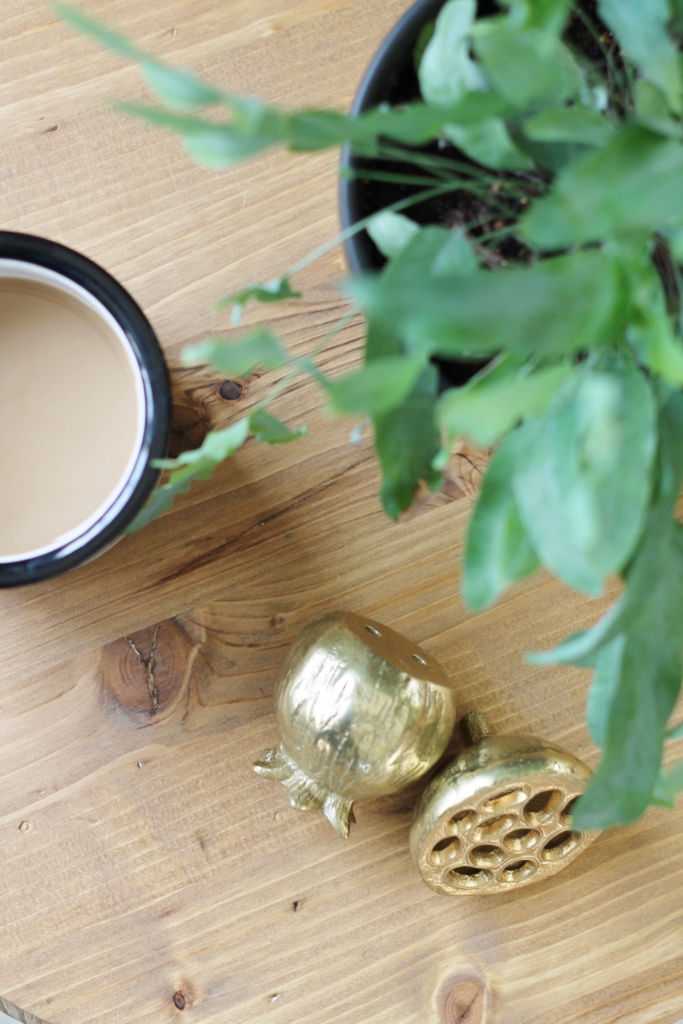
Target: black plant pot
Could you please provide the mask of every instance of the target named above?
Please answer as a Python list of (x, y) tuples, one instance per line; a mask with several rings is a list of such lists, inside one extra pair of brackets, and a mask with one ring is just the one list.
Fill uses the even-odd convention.
[(3, 277), (24, 277), (42, 281), (83, 301), (115, 327), (136, 383), (136, 439), (123, 476), (102, 507), (65, 535), (28, 556), (0, 557), (0, 587), (12, 587), (53, 577), (90, 560), (112, 544), (132, 521), (147, 500), (160, 474), (150, 463), (165, 456), (169, 440), (171, 416), (171, 392), (168, 372), (159, 343), (146, 317), (126, 290), (110, 275), (95, 263), (67, 247), (45, 239), (24, 234), (0, 231), (0, 272)]
[[(418, 98), (419, 88), (414, 62), (414, 52), (420, 34), (424, 27), (435, 20), (446, 0), (417, 0), (402, 17), (384, 40), (367, 70), (353, 102), (350, 114), (357, 116), (383, 103), (396, 104)], [(344, 230), (383, 207), (380, 203), (373, 202), (372, 194), (362, 179), (342, 177), (339, 190), (340, 219)], [(360, 231), (345, 241), (345, 254), (349, 268), (354, 275), (379, 270), (386, 262), (366, 231)], [(489, 360), (463, 360), (459, 361), (435, 359), (440, 374), (439, 391), (464, 384), (486, 365)], [(357, 170), (372, 163), (354, 156), (351, 146), (347, 144), (342, 151), (341, 170)], [(479, 16), (487, 16), (498, 10), (494, 0), (479, 0)], [(459, 159), (470, 162), (464, 154), (459, 154)]]

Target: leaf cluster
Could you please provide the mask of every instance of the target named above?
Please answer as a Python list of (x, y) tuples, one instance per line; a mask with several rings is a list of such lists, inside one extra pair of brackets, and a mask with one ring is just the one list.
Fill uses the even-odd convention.
[[(667, 725), (679, 693), (683, 668), (683, 530), (673, 514), (683, 475), (683, 359), (680, 262), (683, 258), (683, 11), (680, 0), (597, 0), (598, 21), (576, 0), (504, 0), (502, 13), (478, 20), (476, 0), (449, 0), (416, 45), (420, 98), (399, 108), (382, 107), (354, 118), (332, 110), (285, 112), (207, 85), (188, 72), (173, 70), (70, 7), (57, 8), (70, 23), (137, 64), (161, 105), (119, 104), (127, 112), (178, 134), (190, 155), (212, 167), (226, 167), (278, 144), (302, 152), (350, 142), (356, 154), (372, 158), (378, 180), (400, 180), (396, 163), (415, 167), (405, 182), (422, 191), (362, 222), (387, 261), (383, 271), (347, 282), (347, 291), (367, 322), (364, 366), (343, 379), (327, 380), (310, 357), (293, 360), (274, 336), (263, 329), (236, 341), (208, 340), (187, 356), (241, 377), (258, 367), (313, 375), (325, 391), (331, 412), (371, 418), (382, 475), (382, 501), (393, 518), (409, 506), (420, 482), (438, 488), (453, 440), (462, 435), (495, 450), (470, 524), (465, 557), (464, 596), (473, 609), (487, 608), (508, 587), (544, 565), (571, 586), (595, 597), (616, 574), (624, 585), (618, 602), (593, 629), (534, 659), (595, 669), (588, 705), (589, 728), (604, 752), (597, 772), (576, 812), (576, 824), (586, 828), (628, 823), (651, 802), (670, 804), (683, 782), (683, 767), (661, 770)], [(209, 435), (201, 449), (164, 464), (172, 473), (134, 525), (145, 523), (242, 445), (250, 433), (274, 444), (297, 437), (262, 407), (229, 428)], [(420, 226), (402, 212), (426, 195), (468, 194), (492, 210), (500, 225)], [(288, 272), (267, 285), (255, 284), (228, 299), (236, 322), (246, 301), (265, 303), (296, 298)], [(486, 362), (467, 384), (439, 394), (435, 359)], [(514, 239), (524, 258), (513, 264), (493, 258), (502, 239)], [(574, 45), (571, 27), (581, 22), (599, 58)], [(435, 139), (448, 149), (446, 158), (422, 147)]]

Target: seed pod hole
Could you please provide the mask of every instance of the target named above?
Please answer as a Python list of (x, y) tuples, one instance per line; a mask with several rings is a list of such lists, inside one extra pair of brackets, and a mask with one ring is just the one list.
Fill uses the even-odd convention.
[(500, 880), (509, 883), (517, 883), (522, 881), (531, 876), (534, 872), (536, 868), (535, 864), (530, 861), (519, 861), (505, 867), (500, 874)]
[(381, 633), (375, 628), (372, 626), (366, 623), (365, 628), (366, 630), (377, 637), (381, 637)]
[(516, 824), (518, 820), (515, 815), (503, 815), (490, 818), (481, 823), (473, 832), (473, 838), (475, 842), (485, 842), (500, 835)]
[(470, 860), (473, 865), (478, 868), (493, 868), (499, 866), (504, 858), (503, 850), (493, 845), (481, 845), (474, 848), (470, 853)]
[(482, 811), (485, 813), (498, 813), (506, 811), (522, 803), (526, 798), (526, 793), (522, 790), (516, 789), (502, 791), (485, 801), (482, 805)]
[(469, 809), (465, 809), (460, 811), (451, 817), (448, 823), (448, 828), (456, 833), (461, 834), (469, 830), (476, 819), (476, 815), (474, 811)]
[(460, 841), (455, 837), (449, 836), (436, 843), (432, 849), (430, 856), (431, 863), (437, 866), (442, 866), (453, 860), (459, 855), (461, 847)]
[(563, 794), (557, 790), (546, 790), (536, 794), (528, 800), (525, 806), (524, 813), (526, 820), (533, 825), (537, 825), (549, 820), (557, 814), (563, 802)]
[(578, 797), (573, 797), (566, 805), (560, 816), (560, 820), (561, 824), (569, 826), (571, 823), (571, 819)]
[(489, 882), (491, 877), (488, 871), (470, 867), (456, 867), (447, 873), (447, 882), (461, 889), (474, 889), (479, 888), (485, 885)]
[(517, 853), (526, 851), (535, 847), (540, 839), (540, 832), (530, 829), (517, 829), (507, 834), (503, 840), (505, 847), (509, 850)]
[(566, 830), (555, 835), (546, 843), (540, 857), (545, 861), (556, 861), (562, 859), (579, 846), (582, 839), (581, 833)]

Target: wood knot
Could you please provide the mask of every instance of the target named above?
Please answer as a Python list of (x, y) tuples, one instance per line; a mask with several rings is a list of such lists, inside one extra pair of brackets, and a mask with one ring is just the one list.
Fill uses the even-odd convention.
[(439, 1024), (480, 1024), (484, 1020), (485, 1002), (486, 991), (479, 979), (472, 977), (461, 977), (446, 984), (440, 993), (439, 1006)]
[(187, 1000), (185, 994), (181, 991), (175, 991), (173, 998), (173, 1002), (176, 1008), (181, 1011), (186, 1008)]
[(192, 653), (196, 648), (176, 619), (170, 619), (109, 644), (103, 648), (101, 659), (101, 684), (106, 698), (128, 711), (146, 718), (157, 716), (170, 708), (176, 701), (183, 687)]
[(175, 458), (183, 452), (197, 449), (201, 446), (211, 426), (202, 407), (177, 404), (173, 406), (168, 457)]
[(236, 401), (242, 396), (242, 386), (240, 382), (233, 380), (224, 380), (219, 388), (219, 393), (221, 398), (227, 401)]

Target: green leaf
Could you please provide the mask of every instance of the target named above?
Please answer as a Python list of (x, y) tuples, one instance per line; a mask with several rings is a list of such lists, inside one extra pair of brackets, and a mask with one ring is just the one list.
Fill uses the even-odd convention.
[(683, 640), (683, 529), (672, 517), (683, 474), (683, 396), (674, 390), (665, 397), (659, 413), (659, 475), (655, 490), (655, 506), (651, 508), (640, 548), (625, 572), (627, 586), (624, 594), (593, 629), (573, 637), (550, 653), (532, 658), (538, 664), (556, 663), (582, 665), (599, 664), (608, 643), (622, 637), (623, 651), (616, 684), (609, 682), (612, 693), (597, 732), (604, 739), (605, 752), (598, 770), (574, 816), (575, 827), (598, 828), (627, 823), (639, 815), (652, 797), (657, 802), (667, 802), (667, 796), (657, 779), (666, 726), (676, 702), (681, 683)]
[(182, 110), (190, 110), (198, 107), (220, 103), (223, 99), (223, 94), (203, 83), (188, 71), (175, 69), (146, 58), (141, 64), (142, 73), (148, 85), (166, 105)]
[(675, 808), (675, 802), (674, 798), (669, 792), (665, 782), (663, 770), (661, 768), (654, 786), (650, 801), (651, 805), (671, 809)]
[(185, 366), (209, 364), (221, 372), (238, 377), (246, 377), (257, 368), (276, 369), (286, 365), (290, 360), (288, 354), (276, 337), (264, 328), (258, 328), (237, 342), (228, 342), (218, 338), (208, 339), (196, 345), (185, 348), (182, 354), (182, 361)]
[(640, 68), (646, 78), (663, 91), (668, 100), (672, 110), (680, 114), (683, 109), (683, 94), (678, 50), (674, 41), (666, 30), (671, 14), (667, 0), (598, 0), (598, 11), (602, 19), (616, 35), (623, 50)]
[(440, 439), (436, 419), (436, 401), (437, 373), (434, 366), (426, 365), (411, 392), (401, 405), (385, 414), (374, 418), (375, 432), (375, 445), (383, 476), (381, 495), (385, 510), (395, 520), (411, 503), (420, 481), (424, 480), (433, 490), (439, 487), (442, 475), (433, 469), (432, 463), (440, 448)]
[[(650, 800), (659, 773), (666, 724), (678, 698), (683, 670), (683, 528), (672, 523), (667, 535), (668, 543), (660, 547), (661, 558), (649, 566), (650, 589), (626, 632), (620, 674), (612, 699), (603, 755), (600, 764), (576, 810), (573, 822), (578, 829), (602, 828), (630, 823), (644, 811)], [(647, 557), (647, 540), (638, 557)]]
[(103, 46), (126, 57), (136, 61), (144, 60), (146, 55), (136, 47), (124, 36), (108, 28), (97, 20), (89, 17), (70, 5), (61, 3), (53, 3), (53, 9), (56, 15), (64, 20), (79, 32), (89, 35)]
[[(229, 126), (215, 126), (202, 131), (185, 134), (183, 140), (184, 149), (192, 159), (212, 169), (219, 170), (233, 166), (262, 152), (273, 144), (274, 140), (267, 136), (245, 136)], [(119, 104), (121, 110), (125, 105)]]
[(634, 365), (628, 363), (601, 370), (579, 369), (562, 385), (544, 414), (527, 425), (515, 472), (514, 489), (521, 516), (533, 544), (544, 564), (571, 586), (599, 595), (607, 575), (624, 567), (632, 553), (642, 532), (651, 491), (651, 472), (657, 443), (655, 402), (647, 381)]
[(185, 149), (196, 160), (212, 168), (219, 169), (229, 167), (262, 151), (278, 142), (283, 141), (282, 136), (274, 133), (262, 133), (246, 132), (228, 124), (212, 123), (193, 116), (170, 113), (161, 109), (121, 101), (114, 106), (122, 112), (137, 117), (156, 127), (171, 130), (181, 135)]
[(286, 300), (292, 298), (301, 298), (301, 293), (292, 290), (289, 279), (284, 277), (276, 279), (268, 284), (262, 285), (256, 283), (241, 291), (230, 295), (220, 300), (215, 304), (214, 309), (218, 311), (232, 304), (242, 306), (251, 300), (263, 303), (272, 303)]
[(125, 37), (68, 5), (58, 3), (54, 5), (55, 13), (81, 32), (89, 35), (107, 48), (139, 63), (146, 82), (165, 104), (181, 109), (191, 109), (223, 102), (225, 98), (223, 93), (204, 83), (190, 72), (174, 69), (148, 56)]
[(672, 116), (665, 98), (659, 89), (644, 79), (638, 77), (633, 88), (636, 118), (643, 126), (653, 131), (680, 141), (682, 132), (680, 122)]
[[(198, 465), (202, 466), (205, 462), (212, 462), (216, 465), (232, 455), (244, 442), (248, 436), (249, 426), (249, 419), (242, 419), (221, 430), (212, 431), (207, 434), (200, 448), (182, 453), (175, 459), (159, 461), (160, 467), (174, 470), (178, 467), (186, 466), (192, 468)], [(200, 480), (208, 478), (209, 473), (207, 477), (199, 476)]]
[(606, 238), (616, 233), (638, 230), (653, 231), (683, 224), (683, 146), (637, 125), (629, 125), (618, 132), (610, 143), (562, 172), (548, 195), (535, 201), (520, 222), (519, 234), (527, 242), (542, 249), (551, 250)]
[(308, 430), (304, 427), (294, 431), (290, 430), (284, 423), (262, 408), (257, 408), (249, 417), (250, 430), (258, 440), (271, 444), (282, 444), (291, 442), (305, 436)]
[(683, 32), (683, 0), (669, 0), (669, 4), (672, 17), (672, 26), (673, 31), (679, 34)]
[(439, 407), (441, 421), (451, 439), (463, 435), (483, 446), (490, 446), (525, 417), (538, 415), (542, 412), (562, 382), (571, 372), (571, 365), (565, 364), (525, 375), (520, 373), (493, 380), (487, 374), (477, 378), (463, 387), (446, 391), (440, 400)]
[(465, 126), (449, 124), (444, 127), (443, 134), (472, 159), (486, 166), (497, 169), (516, 170), (531, 169), (534, 162), (524, 153), (519, 150), (509, 135), (505, 122), (500, 118), (492, 118), (479, 125)]
[(388, 210), (383, 210), (373, 216), (367, 226), (366, 230), (381, 253), (389, 259), (394, 258), (402, 251), (420, 230), (417, 224), (404, 215)]
[(673, 514), (679, 495), (683, 478), (683, 445), (680, 441), (683, 437), (683, 395), (677, 390), (668, 389), (661, 403), (659, 419), (659, 474), (655, 495), (656, 501), (662, 505), (665, 513)]
[(598, 653), (603, 646), (607, 644), (619, 634), (625, 610), (630, 607), (630, 600), (625, 596), (616, 602), (593, 628), (577, 632), (555, 648), (544, 652), (533, 652), (526, 655), (526, 659), (529, 663), (540, 666), (552, 664), (563, 664), (596, 669)]
[(498, 94), (517, 108), (524, 109), (533, 103), (553, 106), (578, 92), (583, 82), (581, 71), (568, 48), (559, 40), (536, 28), (519, 30), (504, 17), (479, 21), (472, 35), (475, 52), (492, 87)]
[(470, 56), (469, 49), (470, 33), (477, 14), (476, 0), (448, 0), (438, 15), (434, 33), (426, 48), (419, 67), (419, 78), (421, 93), (427, 103), (439, 106), (448, 106), (456, 103), (469, 91), (486, 89), (486, 81), (481, 71)]
[(446, 123), (469, 125), (479, 124), (491, 117), (504, 116), (510, 109), (510, 105), (494, 93), (472, 92), (466, 94), (456, 103), (444, 107), (419, 103), (408, 104), (396, 109), (379, 108), (371, 110), (357, 118), (348, 118), (343, 141), (349, 141), (355, 146), (368, 146), (380, 136), (390, 138), (408, 145), (418, 146), (436, 139)]
[(625, 634), (620, 634), (600, 649), (596, 661), (596, 669), (593, 681), (588, 694), (586, 717), (589, 734), (598, 747), (605, 744), (610, 716), (621, 673), (625, 641)]
[[(545, 260), (537, 266), (496, 271), (480, 270), (465, 276), (453, 274), (423, 279), (366, 276), (353, 279), (345, 285), (365, 314), (402, 337), (414, 352), (424, 351), (446, 357), (464, 355), (495, 355), (502, 351), (550, 355), (575, 352), (611, 343), (620, 329), (624, 313), (621, 277), (616, 266), (599, 251), (593, 250)], [(418, 235), (397, 260), (407, 260), (419, 239)]]
[(673, 796), (683, 791), (683, 761), (679, 761), (666, 770), (664, 778), (667, 789)]
[(419, 74), (420, 64), (427, 46), (434, 35), (435, 27), (435, 22), (430, 21), (423, 27), (418, 36), (413, 53), (413, 65), (416, 73)]
[(348, 142), (368, 156), (376, 152), (378, 137), (387, 137), (408, 145), (421, 145), (437, 137), (445, 123), (476, 124), (508, 110), (508, 104), (498, 96), (481, 93), (466, 93), (460, 101), (441, 108), (420, 103), (408, 104), (396, 110), (381, 108), (369, 111), (357, 118), (326, 110), (306, 110), (288, 114), (266, 106), (256, 100), (228, 94), (202, 82), (189, 72), (172, 68), (150, 56), (121, 35), (66, 5), (58, 4), (55, 10), (76, 28), (90, 35), (103, 45), (138, 63), (150, 87), (171, 107), (189, 110), (219, 102), (233, 111), (233, 123), (218, 123), (135, 104), (118, 104), (120, 109), (153, 125), (175, 131), (181, 135), (186, 149), (193, 158), (213, 168), (225, 168), (277, 144), (287, 144), (291, 150), (315, 150)]
[(569, 12), (569, 5), (568, 0), (503, 0), (503, 3), (511, 9), (511, 17), (515, 26), (525, 26), (542, 28), (550, 34), (558, 36), (561, 32)]
[(461, 229), (453, 230), (434, 226), (430, 226), (419, 230), (409, 242), (383, 271), (382, 278), (390, 290), (399, 289), (406, 283), (413, 283), (424, 278), (434, 278), (469, 275), (477, 271), (478, 263), (473, 247)]
[[(455, 275), (461, 276), (473, 273), (477, 268), (477, 258), (471, 245), (461, 230), (452, 230), (431, 226), (420, 230), (402, 251), (388, 263), (382, 272), (382, 278), (393, 288), (400, 288), (402, 283), (432, 277)], [(366, 363), (382, 357), (405, 355), (404, 346), (397, 325), (388, 323), (385, 317), (369, 317), (367, 322), (366, 345)]]
[(671, 391), (661, 404), (658, 423), (659, 446), (658, 455), (658, 478), (655, 489), (653, 506), (649, 512), (638, 556), (628, 568), (626, 590), (610, 609), (591, 629), (579, 632), (553, 650), (528, 655), (528, 660), (536, 665), (559, 664), (572, 664), (585, 667), (595, 667), (598, 652), (620, 634), (629, 631), (633, 622), (638, 620), (641, 608), (650, 595), (653, 575), (657, 574), (659, 565), (666, 561), (672, 517), (683, 477), (683, 396), (677, 391)]
[(512, 479), (519, 438), (516, 431), (505, 439), (495, 454), (487, 470), (479, 497), (468, 529), (462, 586), (464, 599), (473, 610), (481, 610), (491, 605), (508, 586), (528, 576), (538, 568), (540, 563), (530, 543), (519, 516), (512, 488)]
[(388, 356), (374, 359), (359, 371), (327, 384), (330, 411), (340, 414), (369, 414), (375, 416), (381, 416), (398, 406), (407, 398), (424, 366), (424, 360), (420, 357)]
[(683, 386), (683, 343), (676, 333), (672, 320), (664, 310), (643, 315), (641, 322), (632, 322), (628, 329), (628, 338), (636, 350), (639, 358), (651, 373), (678, 387)]
[(171, 507), (175, 497), (188, 491), (193, 481), (208, 479), (218, 464), (223, 461), (239, 449), (247, 438), (249, 431), (249, 418), (237, 421), (224, 430), (208, 432), (201, 448), (183, 453), (175, 459), (158, 460), (155, 464), (158, 468), (171, 470), (168, 481), (154, 490), (148, 502), (125, 531), (126, 535), (137, 531)]
[(678, 229), (672, 232), (671, 232), (668, 240), (671, 253), (678, 264), (683, 263), (683, 229)]
[(666, 770), (662, 769), (655, 784), (651, 802), (655, 805), (670, 808), (675, 807), (675, 796), (683, 790), (683, 761), (678, 761)]
[(608, 120), (599, 111), (576, 105), (569, 107), (562, 107), (545, 111), (526, 120), (523, 127), (525, 135), (531, 140), (543, 142), (559, 142), (576, 143), (589, 146), (602, 146), (608, 142), (614, 134), (614, 130)]
[(315, 151), (337, 145), (350, 138), (355, 138), (358, 144), (370, 142), (374, 144), (376, 136), (374, 132), (368, 133), (365, 122), (358, 123), (357, 119), (350, 118), (336, 111), (308, 110), (283, 116), (286, 127), (286, 139), (289, 149), (296, 152)]
[(683, 722), (677, 726), (667, 731), (666, 736), (667, 740), (676, 740), (683, 739)]
[(428, 275), (435, 278), (468, 275), (474, 273), (478, 268), (478, 261), (473, 247), (462, 228), (448, 229), (448, 237), (444, 239), (443, 244), (435, 255)]

